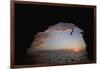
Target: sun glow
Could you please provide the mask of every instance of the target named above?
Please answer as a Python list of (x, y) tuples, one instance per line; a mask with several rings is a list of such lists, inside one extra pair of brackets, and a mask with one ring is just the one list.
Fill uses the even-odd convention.
[(63, 50), (68, 51), (73, 51), (71, 52), (75, 51), (73, 52), (79, 52), (83, 49), (78, 48), (74, 48), (68, 49), (68, 48)]
[(76, 48), (74, 48), (73, 51), (78, 52), (82, 49)]

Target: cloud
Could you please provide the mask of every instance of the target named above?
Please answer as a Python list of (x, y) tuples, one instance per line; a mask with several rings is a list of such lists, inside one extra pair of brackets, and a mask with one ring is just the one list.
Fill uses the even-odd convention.
[[(43, 32), (39, 32), (35, 35), (35, 39), (33, 41), (31, 47), (31, 51), (32, 49), (35, 50), (54, 50), (69, 49), (74, 49), (78, 48), (81, 49), (85, 49), (86, 45), (84, 39), (83, 40), (83, 35), (80, 33), (84, 31), (73, 24), (71, 23), (60, 23), (62, 22), (58, 23), (55, 25), (48, 27), (48, 29)], [(71, 34), (72, 32), (72, 36)]]
[[(78, 61), (88, 58), (84, 55), (86, 54), (85, 48), (86, 50), (86, 45), (81, 32), (83, 32), (83, 30), (71, 23), (60, 23), (62, 22), (58, 23), (52, 26), (48, 27), (48, 29), (47, 29), (43, 32), (39, 32), (36, 34), (31, 46), (28, 50), (28, 54), (30, 54), (34, 53), (35, 50), (35, 54), (39, 54), (41, 56), (37, 56), (37, 62), (42, 63), (40, 62), (45, 63), (45, 62), (48, 63), (64, 63), (69, 62)], [(55, 57), (57, 58), (52, 58)]]

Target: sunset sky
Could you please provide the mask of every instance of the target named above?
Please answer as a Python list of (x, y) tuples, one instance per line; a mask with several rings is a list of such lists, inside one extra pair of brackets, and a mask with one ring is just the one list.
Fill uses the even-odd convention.
[[(84, 31), (82, 30), (73, 24), (71, 23), (58, 23), (58, 24), (51, 26), (46, 30), (44, 32), (40, 32), (36, 34), (35, 40), (33, 41), (31, 49), (32, 47), (32, 49), (41, 50), (60, 50), (64, 49), (65, 51), (65, 49), (68, 50), (75, 50), (77, 52), (81, 50), (84, 50), (86, 46), (85, 42), (83, 38), (83, 35), (80, 33)], [(72, 36), (70, 33), (72, 32)], [(72, 28), (73, 29), (73, 33), (72, 30)]]

